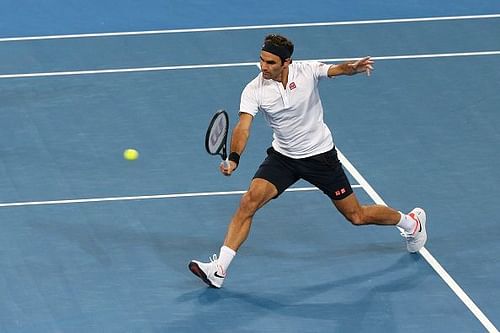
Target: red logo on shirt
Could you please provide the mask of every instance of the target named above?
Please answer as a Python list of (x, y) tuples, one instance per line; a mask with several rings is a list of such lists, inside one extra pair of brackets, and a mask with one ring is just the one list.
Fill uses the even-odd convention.
[(289, 85), (290, 90), (292, 90), (296, 88), (296, 86), (295, 82), (291, 82)]

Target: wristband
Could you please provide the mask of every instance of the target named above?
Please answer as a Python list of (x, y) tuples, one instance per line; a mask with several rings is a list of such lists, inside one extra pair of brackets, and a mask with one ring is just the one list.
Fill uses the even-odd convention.
[(229, 155), (228, 160), (231, 161), (235, 162), (237, 166), (238, 166), (240, 158), (240, 155), (239, 154), (235, 152), (231, 152)]

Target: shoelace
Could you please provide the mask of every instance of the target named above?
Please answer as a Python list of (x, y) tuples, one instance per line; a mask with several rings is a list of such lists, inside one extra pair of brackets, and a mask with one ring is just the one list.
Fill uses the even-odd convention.
[(216, 254), (214, 254), (210, 257), (209, 258), (209, 259), (211, 263), (213, 262), (217, 262), (218, 259)]
[(224, 278), (225, 274), (222, 268), (222, 266), (217, 263), (218, 259), (216, 254), (214, 254), (210, 257), (209, 258), (210, 262), (215, 264), (216, 268), (216, 273), (218, 272), (219, 276), (216, 275), (218, 274), (215, 274), (216, 276), (220, 278)]
[(400, 232), (400, 235), (406, 239), (409, 240), (414, 238), (414, 235), (403, 230), (403, 231)]

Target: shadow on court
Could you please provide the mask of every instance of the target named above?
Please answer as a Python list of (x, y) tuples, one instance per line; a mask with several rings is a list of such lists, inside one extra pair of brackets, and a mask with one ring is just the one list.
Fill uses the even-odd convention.
[[(396, 327), (390, 311), (374, 308), (378, 306), (381, 297), (385, 297), (389, 294), (396, 294), (403, 290), (420, 288), (426, 276), (420, 275), (420, 282), (415, 283), (415, 276), (422, 257), (404, 254), (390, 266), (364, 274), (358, 275), (351, 278), (336, 280), (332, 274), (332, 281), (304, 287), (280, 293), (272, 293), (273, 287), (262, 283), (261, 292), (241, 292), (223, 288), (219, 290), (207, 288), (185, 293), (177, 298), (175, 302), (180, 303), (191, 302), (196, 305), (198, 309), (194, 315), (171, 323), (166, 328), (179, 328), (199, 325), (210, 331), (219, 330), (223, 327), (252, 332), (252, 323), (268, 316), (280, 318), (279, 322), (292, 316), (297, 332), (300, 326), (312, 320), (319, 324), (311, 331), (331, 331), (326, 327), (318, 326), (333, 326), (339, 332), (368, 330), (364, 325), (364, 316), (370, 316), (383, 310), (378, 325), (390, 331), (394, 331)], [(321, 295), (351, 288), (356, 289), (361, 288), (362, 292), (353, 292), (357, 295), (353, 301), (336, 300), (328, 303), (307, 301)], [(228, 307), (241, 310), (245, 309), (243, 317), (240, 313), (221, 311), (218, 316), (203, 309), (220, 306), (222, 310)], [(366, 281), (377, 280), (376, 284), (366, 287)], [(263, 326), (254, 328), (262, 332)], [(395, 278), (394, 271), (398, 272)]]

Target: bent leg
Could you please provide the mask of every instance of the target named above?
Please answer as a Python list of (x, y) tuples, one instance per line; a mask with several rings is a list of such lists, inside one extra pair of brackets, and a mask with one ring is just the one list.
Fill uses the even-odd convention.
[(228, 247), (235, 251), (237, 251), (242, 244), (247, 238), (251, 227), (252, 219), (256, 212), (258, 210), (278, 194), (278, 191), (274, 185), (268, 181), (260, 178), (254, 178), (251, 183), (249, 189), (242, 197), (239, 206), (228, 227), (224, 242), (224, 246)]
[(392, 208), (381, 205), (361, 205), (357, 199), (354, 193), (353, 193), (343, 199), (339, 200), (332, 200), (337, 209), (343, 214), (345, 218), (355, 225), (364, 225), (368, 224), (385, 225), (397, 225), (401, 218), (401, 214)]

